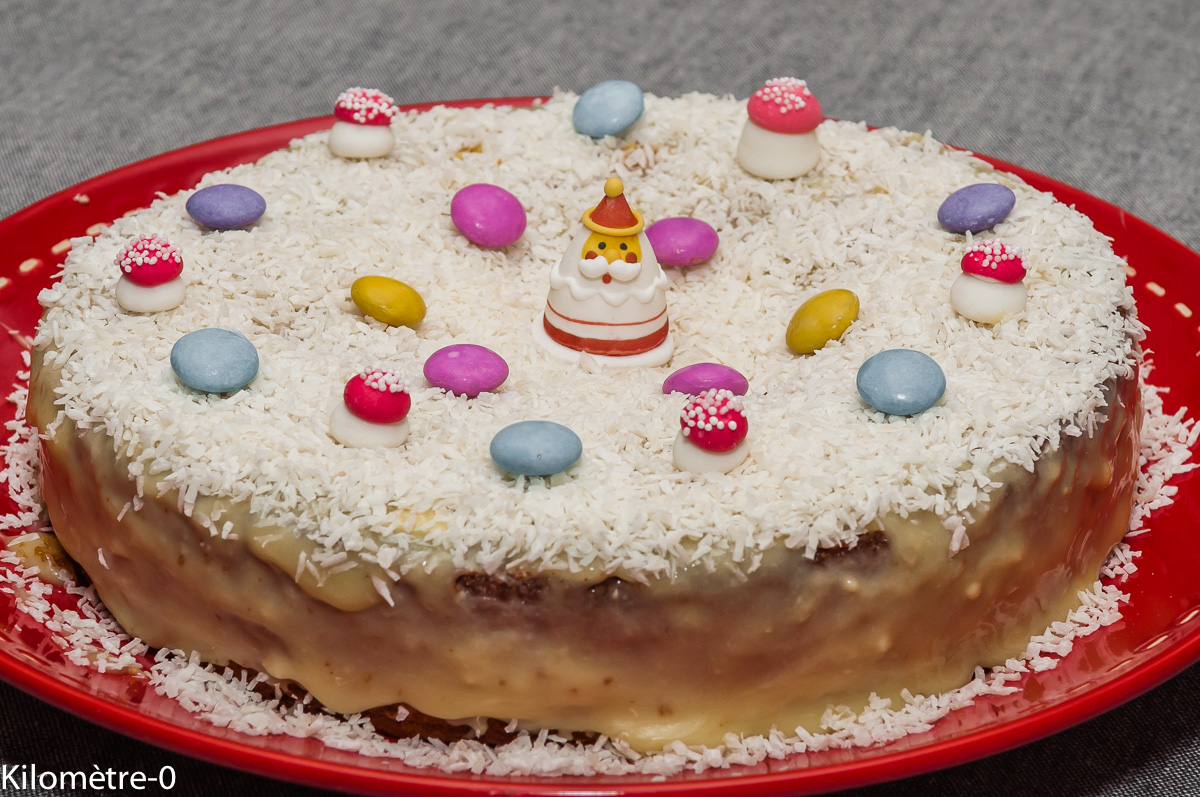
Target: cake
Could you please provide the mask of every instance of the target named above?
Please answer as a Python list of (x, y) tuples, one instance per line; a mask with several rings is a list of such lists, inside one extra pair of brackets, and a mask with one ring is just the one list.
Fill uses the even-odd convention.
[[(28, 416), (41, 431), (42, 492), (58, 537), (125, 629), (151, 644), (293, 680), (327, 708), (347, 714), (391, 705), (457, 726), (602, 734), (643, 752), (818, 726), (829, 706), (863, 707), (871, 698), (946, 691), (1023, 650), (1030, 636), (1067, 615), (1127, 527), (1136, 474), (1140, 417), (1138, 326), (1120, 260), (1084, 216), (983, 162), (918, 134), (825, 119), (814, 131), (820, 159), (803, 177), (771, 181), (745, 171), (736, 157), (746, 104), (694, 93), (677, 99), (646, 96), (643, 116), (620, 135), (594, 139), (575, 131), (569, 94), (529, 108), (436, 109), (388, 117), (395, 144), (387, 155), (338, 157), (319, 132), (249, 165), (206, 176), (197, 188), (237, 183), (266, 199), (266, 215), (242, 228), (210, 230), (187, 215), (188, 192), (164, 197), (72, 250), (61, 280), (40, 297), (46, 310), (35, 341)], [(700, 218), (720, 234), (717, 254), (699, 265), (662, 267), (672, 349), (663, 364), (611, 362), (623, 352), (555, 352), (536, 332), (556, 325), (546, 308), (554, 271), (581, 246), (580, 219), (620, 194), (643, 219)], [(949, 298), (969, 248), (992, 238), (1021, 253), (1025, 307), (988, 324), (957, 313)], [(174, 309), (131, 313), (116, 301), (117, 257), (140, 235), (161, 236), (180, 257), (187, 293)], [(875, 406), (861, 376), (866, 361), (895, 350), (919, 353), (944, 375), (944, 391), (913, 410)], [(525, 206), (521, 238), (503, 249), (476, 245), (450, 219), (455, 193), (479, 183), (501, 185)], [(255, 361), (217, 393), (188, 386), (171, 354), (184, 336), (210, 329)], [(406, 427), (395, 446), (348, 445), (329, 430), (355, 379), (404, 406), (378, 414)], [(694, 435), (697, 407), (741, 423), (743, 456), (727, 470), (677, 466), (678, 439)], [(939, 206), (957, 189), (979, 183), (1005, 185), (1017, 198), (1011, 214), (983, 231), (956, 233), (938, 222)], [(480, 346), (503, 360), (501, 381), (475, 393), (435, 386), (426, 365), (449, 346)], [(829, 291), (854, 293), (854, 318), (808, 353), (793, 351), (789, 321), (803, 303)], [(515, 473), (492, 444), (514, 425), (578, 442), (549, 473)], [(710, 363), (744, 376), (744, 391), (664, 392), (682, 367)], [(382, 276), (417, 294), (393, 316), (367, 312), (352, 286)]]

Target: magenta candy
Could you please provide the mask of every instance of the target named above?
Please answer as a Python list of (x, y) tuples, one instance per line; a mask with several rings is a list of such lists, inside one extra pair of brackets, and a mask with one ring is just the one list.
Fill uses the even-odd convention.
[(487, 248), (499, 249), (510, 245), (520, 238), (526, 228), (526, 214), (520, 202), (514, 195), (502, 188), (489, 184), (472, 184), (458, 191), (451, 200), (451, 217), (454, 224), (466, 238), (477, 245)]
[(664, 381), (662, 389), (665, 394), (676, 392), (696, 396), (710, 389), (725, 389), (736, 395), (745, 395), (749, 387), (748, 381), (741, 373), (730, 367), (716, 363), (697, 363), (677, 370)]
[(488, 348), (472, 344), (455, 344), (443, 348), (431, 355), (425, 363), (423, 371), (425, 378), (430, 384), (455, 394), (473, 398), (484, 392), (495, 391), (506, 379), (510, 370), (503, 358)]
[(664, 266), (683, 267), (699, 264), (712, 256), (718, 246), (719, 240), (716, 231), (708, 224), (700, 220), (688, 217), (674, 217), (657, 221), (646, 228), (646, 235), (660, 264)]

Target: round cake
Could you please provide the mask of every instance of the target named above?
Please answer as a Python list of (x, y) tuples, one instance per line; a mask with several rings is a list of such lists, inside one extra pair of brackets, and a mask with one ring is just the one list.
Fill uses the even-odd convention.
[[(322, 132), (248, 165), (206, 176), (197, 188), (240, 185), (266, 201), (261, 218), (221, 231), (194, 220), (196, 190), (162, 198), (72, 250), (60, 281), (40, 297), (46, 309), (36, 340), (28, 417), (41, 429), (42, 492), (57, 535), (123, 627), (146, 642), (295, 681), (331, 710), (348, 713), (392, 705), (455, 725), (600, 733), (642, 751), (817, 726), (829, 706), (863, 707), (870, 697), (945, 691), (1023, 651), (1030, 636), (1067, 615), (1127, 527), (1136, 472), (1140, 415), (1138, 324), (1120, 260), (1085, 217), (984, 162), (918, 134), (827, 120), (803, 134), (810, 171), (796, 178), (764, 179), (744, 170), (736, 157), (747, 104), (695, 93), (674, 100), (647, 96), (641, 119), (618, 135), (594, 138), (575, 131), (569, 94), (526, 108), (435, 109), (386, 117), (395, 144), (385, 157), (335, 156)], [(558, 274), (569, 263), (589, 277), (588, 241), (622, 239), (640, 248), (635, 260), (608, 260), (617, 282), (667, 309), (625, 320), (665, 361), (624, 362), (625, 350), (589, 350), (587, 321), (547, 302), (584, 302)], [(485, 246), (451, 206), (462, 189), (493, 185), (519, 200), (524, 227)], [(986, 281), (1020, 254), (1024, 304), (986, 322), (966, 317), (976, 298), (950, 300), (969, 260)], [(976, 232), (954, 232), (939, 222), (939, 209), (954, 192), (979, 183), (1006, 186), (1016, 198), (1006, 217)], [(853, 293), (858, 311), (810, 353), (797, 353), (789, 323), (806, 302), (833, 290)], [(681, 266), (629, 220), (698, 219), (720, 237), (715, 255)], [(153, 234), (155, 252), (170, 252), (173, 306), (123, 305), (117, 289), (147, 256), (129, 245)], [(725, 471), (681, 466), (674, 449), (695, 443), (718, 412), (739, 422), (740, 458)], [(229, 384), (197, 385), (179, 352), (191, 346), (246, 370)], [(429, 368), (449, 346), (482, 348), (466, 374), (478, 390), (448, 388)], [(344, 407), (375, 424), (404, 423), (392, 446), (359, 445), (339, 431)], [(677, 372), (698, 363), (744, 390), (714, 394)], [(513, 464), (513, 457), (548, 440), (535, 457), (563, 460), (543, 472)], [(881, 386), (904, 405), (913, 391), (933, 399), (910, 412), (873, 399)], [(362, 298), (373, 285), (397, 303)], [(899, 367), (916, 356), (933, 371)]]

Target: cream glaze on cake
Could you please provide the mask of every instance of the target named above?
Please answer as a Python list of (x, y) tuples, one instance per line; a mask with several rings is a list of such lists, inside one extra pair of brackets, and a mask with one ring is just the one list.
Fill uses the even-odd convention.
[[(73, 252), (62, 283), (45, 294), (30, 415), (43, 430), (44, 493), (59, 535), (126, 629), (155, 645), (189, 649), (300, 681), (323, 703), (346, 712), (401, 700), (437, 717), (495, 716), (535, 727), (601, 731), (644, 749), (814, 723), (828, 702), (861, 705), (869, 692), (944, 690), (1020, 651), (1029, 635), (1065, 613), (1126, 527), (1137, 448), (1136, 323), (1117, 257), (1083, 217), (979, 162), (924, 137), (838, 122), (821, 125), (822, 164), (799, 182), (761, 182), (739, 170), (732, 155), (744, 112), (731, 101), (693, 95), (674, 101), (648, 97), (646, 117), (621, 141), (593, 142), (571, 132), (569, 97), (532, 110), (437, 111), (396, 120), (393, 156), (366, 164), (337, 161), (319, 136), (204, 182), (242, 182), (268, 197), (268, 214), (253, 230), (206, 234), (185, 218), (182, 195), (163, 199)], [(672, 273), (668, 299), (677, 351), (669, 367), (614, 374), (593, 363), (563, 364), (539, 351), (529, 332), (544, 303), (548, 275), (605, 179), (616, 171), (646, 219), (692, 214), (716, 226), (723, 245), (710, 265)], [(936, 206), (954, 189), (986, 178), (1018, 191), (1018, 210), (995, 231), (1027, 251), (1029, 304), (1024, 314), (991, 328), (955, 316), (947, 298), (965, 242), (936, 226)], [(728, 476), (676, 472), (670, 454), (681, 399), (658, 390), (670, 370), (705, 359), (731, 364), (750, 378), (751, 457)], [(416, 384), (410, 441), (392, 453), (341, 449), (326, 432), (330, 404), (358, 369), (392, 362)], [(138, 231), (165, 234), (184, 251), (189, 300), (166, 315), (127, 316), (114, 303), (112, 253)], [(853, 373), (867, 355), (900, 345), (927, 351), (946, 369), (950, 388), (940, 406), (908, 420), (868, 410), (854, 392)], [(165, 360), (182, 333), (214, 324), (240, 330), (258, 345), (264, 368), (248, 389), (228, 397), (202, 397), (175, 384)], [(507, 478), (487, 459), (487, 442), (502, 425), (535, 416), (567, 423), (585, 440), (581, 464), (548, 480)], [(531, 217), (524, 240), (503, 253), (476, 250), (453, 232), (447, 213), (454, 190), (479, 181), (499, 183), (522, 199)], [(466, 401), (424, 386), (418, 375), (425, 356), (456, 341), (487, 344), (508, 359), (513, 374), (500, 392)], [(787, 317), (805, 297), (834, 286), (856, 291), (864, 311), (842, 341), (802, 359), (783, 345)], [(396, 276), (421, 291), (431, 312), (415, 332), (365, 321), (349, 304), (349, 283), (372, 272)]]

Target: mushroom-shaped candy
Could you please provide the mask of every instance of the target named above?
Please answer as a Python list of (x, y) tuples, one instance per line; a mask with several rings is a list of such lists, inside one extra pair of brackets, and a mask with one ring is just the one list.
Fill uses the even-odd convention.
[(394, 145), (394, 137), (389, 124), (399, 110), (391, 97), (381, 91), (356, 87), (346, 90), (338, 97), (334, 112), (336, 120), (330, 131), (328, 142), (330, 150), (334, 155), (345, 158), (360, 159), (388, 156)]
[(329, 430), (332, 437), (344, 446), (356, 448), (379, 447), (397, 447), (407, 439), (409, 432), (407, 417), (411, 404), (406, 382), (395, 372), (384, 368), (373, 368), (350, 379), (343, 392), (343, 400), (333, 409)]
[(791, 77), (772, 79), (752, 95), (747, 104), (749, 118), (742, 131), (737, 150), (737, 161), (747, 172), (765, 179), (793, 179), (810, 171), (819, 162), (820, 150), (815, 130), (823, 119), (821, 106), (804, 81)]
[(122, 273), (116, 287), (116, 299), (119, 305), (128, 312), (141, 313), (157, 312), (172, 309), (183, 302), (185, 295), (185, 284), (180, 276), (183, 264), (178, 248), (171, 242), (155, 234), (137, 236), (120, 250), (114, 261)]
[(728, 473), (746, 458), (750, 447), (747, 437), (748, 426), (742, 401), (727, 389), (710, 389), (690, 399), (680, 413), (681, 431), (677, 434), (673, 447), (674, 463), (678, 469), (694, 473), (711, 472)]
[(1026, 304), (1026, 289), (1022, 280), (1026, 273), (1020, 248), (995, 239), (976, 242), (969, 246), (961, 261), (963, 273), (957, 277), (951, 288), (950, 299), (952, 306), (957, 313), (978, 323), (993, 324), (1022, 311)]

